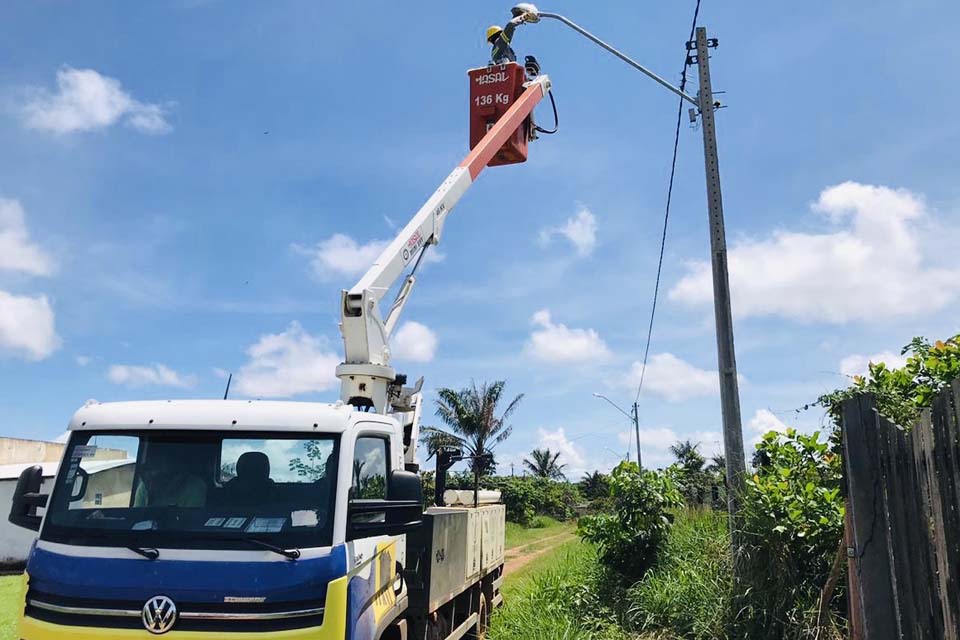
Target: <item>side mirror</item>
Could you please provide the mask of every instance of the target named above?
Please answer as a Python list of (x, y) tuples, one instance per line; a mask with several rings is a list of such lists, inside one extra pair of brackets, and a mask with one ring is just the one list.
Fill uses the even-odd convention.
[(9, 520), (14, 525), (38, 532), (43, 518), (36, 514), (37, 509), (46, 507), (48, 496), (39, 492), (43, 481), (41, 466), (35, 465), (24, 470), (19, 477), (13, 496)]
[(396, 470), (390, 474), (388, 485), (388, 498), (384, 500), (377, 499), (371, 500), (353, 499), (348, 502), (346, 541), (363, 538), (391, 535), (399, 535), (411, 532), (422, 524), (422, 487), (418, 473)]
[(421, 479), (417, 473), (399, 470), (395, 470), (390, 475), (388, 486), (387, 499), (391, 501), (413, 501), (422, 505), (423, 496)]

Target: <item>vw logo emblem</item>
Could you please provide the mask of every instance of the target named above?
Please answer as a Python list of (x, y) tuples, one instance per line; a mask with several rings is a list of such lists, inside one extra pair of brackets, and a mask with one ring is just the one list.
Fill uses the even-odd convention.
[(142, 622), (145, 628), (150, 632), (154, 634), (162, 634), (167, 632), (175, 625), (177, 618), (177, 609), (175, 603), (169, 598), (165, 596), (155, 596), (146, 602), (142, 610)]

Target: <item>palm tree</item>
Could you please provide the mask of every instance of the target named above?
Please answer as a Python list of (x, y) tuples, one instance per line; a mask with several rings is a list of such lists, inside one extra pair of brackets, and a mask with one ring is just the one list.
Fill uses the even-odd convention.
[(712, 472), (723, 473), (726, 468), (726, 464), (725, 455), (722, 453), (717, 453), (710, 457), (710, 461), (706, 468), (707, 471)]
[(558, 463), (560, 452), (552, 453), (549, 448), (545, 449), (536, 448), (531, 453), (531, 459), (524, 459), (523, 462), (526, 468), (536, 477), (558, 480), (565, 477), (562, 470), (567, 465)]
[(686, 471), (690, 473), (696, 473), (701, 472), (706, 461), (705, 457), (697, 451), (701, 443), (693, 443), (689, 440), (678, 442), (668, 448), (674, 456), (681, 467)]
[[(524, 394), (517, 395), (498, 416), (498, 406), (503, 398), (505, 381), (496, 381), (492, 383), (484, 383), (479, 386), (473, 381), (470, 387), (459, 390), (439, 388), (436, 415), (450, 430), (434, 427), (422, 428), (422, 438), (431, 456), (444, 447), (460, 448), (466, 455), (475, 456), (471, 461), (471, 470), (482, 475), (495, 469), (492, 453), (495, 446), (505, 440), (512, 433), (512, 428), (506, 421), (519, 405)], [(487, 459), (478, 457), (487, 455), (491, 457)]]
[(583, 495), (589, 499), (593, 499), (606, 496), (609, 490), (608, 479), (606, 475), (598, 471), (584, 474), (579, 484)]

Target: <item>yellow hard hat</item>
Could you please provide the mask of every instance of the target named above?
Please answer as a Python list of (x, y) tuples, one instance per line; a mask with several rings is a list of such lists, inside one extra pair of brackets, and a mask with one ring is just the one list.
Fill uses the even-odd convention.
[(501, 26), (495, 25), (491, 25), (493, 26), (488, 27), (486, 31), (486, 38), (488, 41), (498, 35), (502, 30)]

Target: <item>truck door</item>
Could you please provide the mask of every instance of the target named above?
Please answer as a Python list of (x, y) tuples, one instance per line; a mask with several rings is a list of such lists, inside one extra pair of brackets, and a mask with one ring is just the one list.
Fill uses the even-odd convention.
[[(370, 538), (359, 538), (346, 543), (349, 570), (348, 595), (352, 633), (347, 636), (359, 640), (378, 638), (382, 630), (402, 612), (405, 588), (398, 593), (399, 580), (397, 570), (398, 564), (403, 562), (405, 554), (405, 536), (379, 536)], [(397, 465), (391, 434), (379, 430), (372, 431), (360, 430), (354, 442), (353, 451), (349, 463), (350, 478), (348, 500), (382, 500), (387, 498), (390, 472)], [(375, 522), (384, 514), (371, 513), (364, 516)]]

